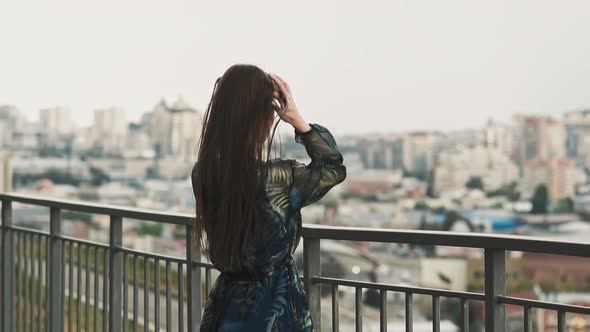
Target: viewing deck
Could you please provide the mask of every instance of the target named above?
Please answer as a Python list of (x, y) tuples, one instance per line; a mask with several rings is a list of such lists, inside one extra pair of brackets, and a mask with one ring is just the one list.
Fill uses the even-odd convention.
[[(125, 330), (164, 331), (197, 331), (208, 292), (211, 288), (213, 266), (201, 260), (201, 254), (193, 246), (192, 215), (169, 213), (107, 205), (13, 194), (0, 194), (2, 205), (1, 216), (0, 331), (121, 331)], [(303, 228), (303, 277), (316, 330), (320, 331), (322, 308), (320, 285), (328, 285), (331, 289), (331, 304), (330, 313), (332, 330), (339, 330), (339, 287), (353, 287), (355, 291), (355, 330), (362, 331), (363, 310), (362, 289), (375, 289), (380, 297), (379, 314), (381, 331), (387, 331), (387, 293), (401, 293), (405, 298), (405, 331), (413, 331), (413, 295), (426, 295), (432, 298), (432, 331), (440, 331), (440, 298), (454, 298), (460, 301), (460, 331), (469, 331), (469, 308), (472, 302), (481, 302), (485, 308), (485, 331), (506, 331), (506, 304), (524, 307), (523, 331), (532, 332), (532, 311), (535, 307), (557, 312), (557, 331), (566, 332), (566, 313), (590, 315), (590, 307), (586, 307), (506, 296), (506, 251), (519, 251), (583, 257), (590, 257), (590, 244), (554, 241), (538, 238), (505, 235), (323, 226), (305, 224)], [(466, 292), (331, 278), (321, 275), (320, 245), (323, 239), (367, 242), (400, 243), (462, 247), (483, 249), (485, 260), (485, 288), (483, 293)], [(144, 220), (159, 223), (179, 225), (186, 230), (186, 253), (184, 257), (175, 257), (123, 247), (123, 225), (125, 219)], [(72, 211), (109, 216), (109, 242), (103, 243), (64, 236), (62, 211)], [(49, 208), (49, 232), (13, 226), (13, 206), (15, 202)]]

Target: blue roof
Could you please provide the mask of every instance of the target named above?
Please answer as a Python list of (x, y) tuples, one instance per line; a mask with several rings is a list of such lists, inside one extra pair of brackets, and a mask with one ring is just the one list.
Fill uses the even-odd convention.
[(518, 223), (515, 217), (510, 214), (504, 213), (497, 213), (486, 211), (477, 210), (473, 211), (465, 212), (465, 216), (471, 220), (476, 219), (485, 219), (489, 220), (492, 224), (492, 231), (508, 231), (516, 229), (518, 227)]

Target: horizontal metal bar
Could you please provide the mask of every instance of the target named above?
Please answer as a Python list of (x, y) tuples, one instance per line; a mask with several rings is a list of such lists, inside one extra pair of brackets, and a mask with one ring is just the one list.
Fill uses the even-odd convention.
[[(141, 251), (134, 250), (126, 248), (117, 248), (119, 251), (133, 255), (156, 260), (161, 260), (165, 262), (170, 261), (168, 262), (175, 263), (179, 263), (183, 264), (187, 262), (185, 258), (181, 258), (167, 255), (150, 253)], [(193, 261), (191, 265), (195, 267), (218, 270), (210, 263)]]
[(497, 296), (498, 303), (507, 304), (517, 305), (522, 306), (526, 308), (527, 306), (535, 308), (546, 309), (550, 310), (561, 311), (569, 313), (576, 313), (584, 315), (590, 315), (590, 307), (579, 306), (575, 305), (560, 304), (551, 302), (542, 301), (519, 298), (507, 296)]
[(17, 232), (28, 233), (44, 235), (45, 236), (50, 236), (49, 232), (28, 228), (22, 227), (20, 226), (11, 225), (7, 226), (3, 226), (3, 228), (15, 230), (13, 231)]
[[(538, 237), (492, 234), (434, 231), (398, 230), (374, 228), (348, 227), (307, 224), (303, 226), (302, 237), (310, 239), (321, 239), (348, 240), (369, 242), (424, 244), (463, 247), (498, 249), (573, 256), (590, 257), (590, 244), (578, 242), (561, 242)], [(70, 200), (48, 198), (39, 196), (9, 193), (11, 194), (0, 194), (0, 200), (17, 202), (66, 210), (108, 215), (173, 224), (190, 225), (194, 215), (174, 213), (101, 204)]]
[(163, 223), (186, 225), (191, 223), (193, 216), (188, 214), (172, 213), (152, 210), (123, 207), (114, 205), (91, 203), (80, 201), (61, 199), (48, 198), (40, 196), (21, 194), (9, 193), (11, 194), (0, 194), (0, 200), (12, 201), (27, 204), (57, 208), (64, 210), (76, 211), (96, 214), (109, 215), (125, 218), (152, 221), (157, 221)]
[(302, 237), (310, 239), (321, 239), (344, 240), (363, 242), (401, 243), (434, 245), (477, 248), (498, 249), (572, 256), (590, 257), (590, 244), (578, 242), (561, 242), (537, 237), (494, 234), (489, 234), (461, 232), (431, 231), (403, 230), (384, 228), (348, 227), (307, 224), (302, 228)]
[(455, 291), (442, 290), (438, 289), (418, 287), (399, 286), (387, 284), (368, 282), (350, 280), (324, 277), (315, 277), (311, 279), (313, 283), (327, 284), (354, 287), (360, 287), (368, 289), (383, 290), (398, 292), (428, 295), (432, 295), (444, 297), (466, 299), (480, 301), (484, 301), (485, 299), (484, 294), (478, 293)]
[(55, 237), (69, 242), (73, 242), (77, 244), (80, 244), (92, 247), (97, 247), (103, 249), (108, 249), (110, 248), (108, 244), (106, 244), (89, 240), (84, 240), (67, 236), (60, 235)]
[[(213, 264), (205, 262), (192, 261), (190, 265), (194, 267), (206, 268), (211, 269), (216, 269), (213, 265)], [(185, 261), (186, 263), (186, 260)]]
[(164, 261), (169, 261), (175, 263), (182, 263), (186, 262), (186, 259), (177, 257), (159, 254), (150, 253), (126, 248), (119, 247), (117, 250), (130, 255), (134, 256), (138, 256), (143, 258), (158, 259)]

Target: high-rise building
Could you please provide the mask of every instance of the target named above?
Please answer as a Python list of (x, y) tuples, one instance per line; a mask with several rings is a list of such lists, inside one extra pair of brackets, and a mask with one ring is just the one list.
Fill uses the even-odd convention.
[(4, 147), (12, 145), (13, 141), (13, 136), (17, 129), (18, 116), (18, 112), (17, 108), (13, 105), (0, 105), (0, 147)]
[(177, 101), (169, 106), (163, 98), (154, 108), (151, 115), (144, 117), (148, 123), (150, 136), (155, 147), (156, 153), (159, 157), (169, 157), (178, 158), (188, 161), (195, 161), (197, 152), (198, 142), (202, 126), (202, 117), (200, 113), (180, 97)]
[(103, 153), (122, 153), (125, 146), (125, 142), (128, 126), (124, 109), (114, 107), (94, 110), (94, 124), (93, 128), (94, 134), (94, 145), (102, 148)]
[(142, 121), (139, 123), (130, 123), (128, 127), (128, 131), (126, 143), (125, 153), (125, 157), (134, 158), (146, 158), (153, 159), (154, 155), (153, 147), (151, 143), (150, 137), (145, 125)]
[(365, 168), (370, 169), (403, 169), (403, 147), (402, 140), (396, 137), (392, 138), (370, 138), (361, 140), (358, 144), (360, 157)]
[(495, 190), (518, 179), (519, 173), (517, 165), (500, 149), (491, 147), (477, 146), (479, 147), (457, 149), (444, 151), (439, 154), (434, 172), (434, 193), (438, 195), (445, 191), (455, 190), (464, 188), (469, 179), (473, 177), (481, 177), (485, 190)]
[(576, 183), (581, 175), (574, 160), (567, 158), (566, 141), (566, 127), (564, 122), (547, 116), (516, 116), (515, 120), (520, 125), (520, 144), (519, 153), (522, 175), (521, 188), (525, 195), (530, 197), (541, 183), (548, 187), (550, 199), (555, 200), (575, 195)]
[(432, 169), (434, 160), (434, 153), (433, 149), (435, 141), (435, 137), (433, 134), (425, 132), (411, 132), (413, 133), (406, 134), (402, 137), (403, 151), (403, 166), (406, 171), (426, 177), (430, 169)]
[(563, 120), (565, 124), (566, 132), (566, 143), (567, 157), (575, 160), (578, 166), (583, 167), (590, 167), (590, 109), (586, 109), (584, 110), (569, 112), (565, 114)]
[(546, 116), (515, 116), (515, 119), (520, 128), (521, 139), (520, 142), (520, 159), (522, 163), (529, 160), (544, 160), (561, 159), (566, 157), (566, 136), (565, 127), (563, 122)]
[(0, 154), (0, 192), (8, 192), (12, 191), (12, 170), (10, 157), (7, 155)]
[(493, 148), (498, 150), (505, 155), (510, 156), (513, 160), (517, 160), (517, 147), (515, 135), (516, 129), (513, 127), (496, 123), (490, 119), (487, 123), (483, 131), (483, 145), (488, 148)]
[(49, 145), (55, 145), (62, 141), (64, 138), (72, 133), (73, 128), (71, 116), (71, 111), (69, 108), (61, 107), (54, 107), (50, 108), (44, 108), (40, 110), (40, 121), (42, 133), (45, 135), (46, 142), (45, 143)]
[(539, 185), (544, 184), (548, 187), (549, 197), (553, 201), (568, 197), (573, 197), (575, 194), (576, 185), (582, 176), (579, 169), (577, 169), (574, 161), (570, 159), (561, 158), (563, 159), (541, 160), (530, 160), (525, 163), (524, 174), (521, 184), (525, 197), (532, 197), (536, 189)]

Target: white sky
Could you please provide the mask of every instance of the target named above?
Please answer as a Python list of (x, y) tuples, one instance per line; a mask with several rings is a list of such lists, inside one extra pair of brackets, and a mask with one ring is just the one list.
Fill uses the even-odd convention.
[(0, 103), (15, 104), (34, 120), (40, 107), (64, 105), (71, 108), (78, 123), (86, 125), (92, 122), (93, 109), (113, 105), (125, 108), (130, 120), (136, 120), (163, 96), (170, 100), (182, 95), (200, 110), (206, 108), (215, 79), (233, 63), (253, 63), (268, 71), (279, 73), (290, 82), (300, 109), (308, 122), (320, 123), (336, 133), (425, 129), (450, 129), (481, 125), (490, 117), (507, 122), (513, 113), (520, 112), (560, 115), (565, 111), (590, 106), (590, 0), (500, 0), (479, 1), (471, 0), (293, 1), (240, 1), (58, 0), (47, 1), (1, 0), (0, 5)]

